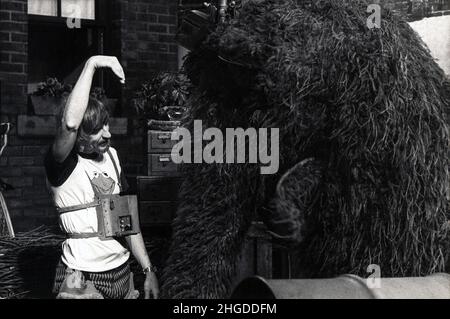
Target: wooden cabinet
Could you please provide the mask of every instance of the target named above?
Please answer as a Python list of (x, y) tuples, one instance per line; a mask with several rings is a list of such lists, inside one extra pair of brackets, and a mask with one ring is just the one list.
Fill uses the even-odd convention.
[(180, 174), (179, 169), (180, 165), (173, 163), (170, 154), (148, 154), (147, 162), (148, 164), (148, 176), (177, 176)]
[(172, 131), (167, 131), (149, 130), (147, 137), (147, 172), (148, 176), (179, 176), (180, 174), (179, 165), (172, 162), (171, 153), (173, 147), (178, 141), (171, 141)]
[(151, 202), (145, 201), (140, 202), (140, 210), (141, 214), (140, 219), (141, 224), (144, 226), (170, 225), (175, 213), (176, 205), (172, 202), (157, 202), (155, 201)]
[(178, 142), (171, 140), (172, 131), (167, 131), (149, 130), (147, 138), (147, 148), (149, 153), (170, 153), (172, 147)]
[(147, 226), (170, 225), (175, 214), (178, 201), (178, 193), (182, 180), (180, 177), (157, 176), (138, 176), (137, 178), (140, 222), (143, 227)]
[(181, 178), (177, 178), (175, 177), (169, 178), (161, 176), (139, 176), (138, 179), (138, 190), (141, 197), (143, 201), (173, 201), (177, 200), (178, 191), (182, 180)]
[(140, 222), (143, 227), (152, 226), (169, 226), (175, 214), (178, 200), (178, 193), (182, 180), (179, 165), (174, 163), (171, 158), (171, 152), (172, 148), (177, 142), (171, 140), (172, 131), (153, 130), (149, 130), (147, 134), (147, 152), (146, 156), (147, 162), (147, 176), (137, 176), (138, 198), (139, 202)]

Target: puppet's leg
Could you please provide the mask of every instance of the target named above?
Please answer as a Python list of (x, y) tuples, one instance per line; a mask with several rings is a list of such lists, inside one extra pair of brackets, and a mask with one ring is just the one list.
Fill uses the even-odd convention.
[(181, 201), (173, 225), (172, 241), (168, 259), (161, 279), (162, 285), (161, 290), (163, 298), (226, 298), (230, 292), (232, 279), (235, 273), (235, 265), (242, 247), (244, 237), (251, 222), (255, 208), (255, 195), (259, 176), (259, 168), (246, 165), (207, 165), (190, 168), (182, 186), (180, 196)]

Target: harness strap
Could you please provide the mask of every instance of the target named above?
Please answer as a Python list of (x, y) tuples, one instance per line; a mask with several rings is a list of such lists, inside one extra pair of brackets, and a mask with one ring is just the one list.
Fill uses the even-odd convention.
[(120, 188), (120, 191), (122, 191), (122, 187), (121, 183), (120, 174), (115, 160), (109, 148), (107, 151), (107, 152), (112, 161), (116, 174), (117, 179), (119, 188)]
[(75, 211), (92, 207), (96, 207), (101, 205), (100, 199), (95, 201), (90, 203), (77, 205), (66, 207), (60, 208), (56, 208), (58, 213), (61, 214), (73, 211)]
[[(57, 212), (61, 214), (69, 212), (83, 209), (91, 207), (96, 207), (101, 205), (100, 199), (96, 201), (91, 203), (78, 205), (62, 208), (57, 208)], [(97, 232), (92, 232), (90, 233), (66, 233), (66, 237), (69, 239), (84, 239), (88, 238), (99, 237), (99, 233)]]
[(94, 232), (90, 233), (67, 233), (66, 236), (67, 238), (72, 239), (84, 239), (88, 238), (99, 237), (99, 233), (97, 232)]

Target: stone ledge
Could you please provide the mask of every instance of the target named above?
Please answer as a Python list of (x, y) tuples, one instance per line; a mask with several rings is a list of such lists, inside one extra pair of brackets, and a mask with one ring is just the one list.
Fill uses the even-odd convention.
[(23, 137), (50, 137), (55, 135), (56, 131), (57, 124), (56, 117), (52, 116), (35, 116), (19, 115), (17, 122), (17, 128), (18, 136)]
[[(23, 137), (52, 137), (55, 135), (57, 126), (57, 121), (55, 116), (37, 116), (19, 115), (17, 122), (17, 128), (18, 136)], [(110, 130), (112, 135), (127, 135), (128, 131), (128, 118), (110, 118)]]

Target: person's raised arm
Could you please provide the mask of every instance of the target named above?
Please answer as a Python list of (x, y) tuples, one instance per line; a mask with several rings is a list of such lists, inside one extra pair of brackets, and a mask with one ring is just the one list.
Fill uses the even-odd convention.
[(101, 68), (110, 68), (115, 74), (120, 79), (121, 83), (125, 83), (125, 76), (121, 65), (116, 57), (108, 56), (94, 56), (87, 61), (77, 82), (72, 91), (67, 101), (61, 121), (52, 148), (53, 155), (56, 161), (61, 163), (65, 160), (72, 150), (76, 141), (78, 130), (82, 122), (88, 103), (93, 77), (96, 69)]

